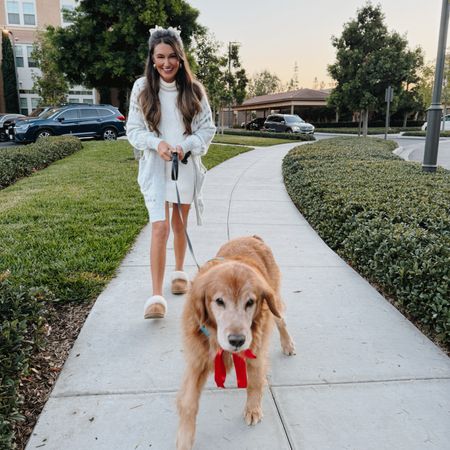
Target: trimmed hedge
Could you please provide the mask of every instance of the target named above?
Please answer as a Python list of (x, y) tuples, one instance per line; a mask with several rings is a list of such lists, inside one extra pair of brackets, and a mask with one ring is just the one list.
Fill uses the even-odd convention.
[[(317, 128), (358, 128), (358, 122), (350, 121), (342, 121), (340, 122), (310, 122)], [(375, 127), (385, 127), (385, 120), (378, 120), (376, 121), (368, 121), (368, 128)], [(425, 121), (419, 121), (407, 120), (407, 127), (421, 127)], [(392, 119), (390, 121), (390, 125), (394, 127), (403, 127), (403, 119), (400, 120)]]
[[(409, 130), (404, 132), (403, 135), (404, 136), (418, 136), (425, 137), (427, 132), (419, 129), (420, 130), (415, 131)], [(450, 137), (450, 131), (441, 131), (440, 134), (441, 137)]]
[(21, 376), (27, 375), (29, 355), (33, 348), (39, 345), (44, 323), (44, 297), (47, 301), (51, 297), (48, 291), (39, 287), (31, 289), (13, 285), (8, 278), (8, 273), (0, 274), (0, 406), (0, 448), (5, 449), (13, 448), (13, 423), (23, 419), (19, 412), (21, 400), (17, 394)]
[(0, 190), (12, 184), (19, 179), (30, 175), (36, 171), (44, 168), (56, 161), (72, 154), (82, 148), (82, 143), (78, 138), (67, 136), (62, 137), (55, 137), (41, 138), (35, 143), (25, 146), (3, 148), (0, 152)]
[[(341, 134), (358, 134), (358, 128), (316, 128), (316, 132), (330, 133)], [(420, 128), (409, 128), (393, 127), (388, 128), (388, 134), (397, 134), (403, 131), (407, 131), (411, 132), (420, 131)], [(368, 135), (372, 135), (383, 134), (385, 133), (385, 128), (368, 128)], [(361, 132), (362, 135), (362, 129)]]
[(422, 172), (420, 164), (405, 162), (391, 153), (397, 144), (374, 138), (341, 137), (321, 141), (311, 145), (298, 147), (287, 154), (283, 162), (283, 174), (287, 190), (294, 202), (314, 228), (331, 247), (365, 277), (380, 287), (383, 292), (394, 299), (394, 303), (423, 329), (444, 346), (450, 349), (450, 172), (440, 169), (433, 175)]
[[(223, 134), (236, 135), (249, 136), (260, 137), (279, 138), (295, 140), (304, 141), (315, 141), (314, 135), (295, 133), (281, 133), (258, 131), (251, 131), (239, 129), (240, 130), (230, 129), (225, 129)], [(216, 134), (220, 134), (219, 130)]]

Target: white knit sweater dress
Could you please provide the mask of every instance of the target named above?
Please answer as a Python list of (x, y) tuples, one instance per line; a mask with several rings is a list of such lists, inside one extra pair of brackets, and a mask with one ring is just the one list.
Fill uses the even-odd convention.
[(194, 203), (197, 215), (197, 223), (201, 225), (201, 214), (203, 210), (203, 203), (201, 197), (201, 191), (206, 170), (201, 162), (201, 155), (205, 155), (216, 130), (213, 122), (206, 94), (202, 97), (201, 110), (194, 118), (192, 124), (192, 135), (185, 136), (185, 129), (181, 114), (177, 105), (177, 98), (178, 92), (175, 81), (171, 83), (167, 83), (160, 79), (160, 85), (159, 98), (161, 106), (161, 120), (159, 125), (160, 135), (150, 131), (142, 113), (139, 103), (139, 95), (145, 87), (147, 80), (143, 77), (135, 82), (131, 93), (129, 113), (127, 123), (127, 134), (130, 144), (142, 153), (139, 162), (138, 182), (148, 210), (151, 222), (165, 220), (165, 202), (177, 202), (175, 184), (171, 179), (171, 162), (164, 161), (158, 154), (156, 150), (160, 142), (164, 140), (174, 147), (180, 144), (185, 154), (190, 150), (192, 154), (187, 165), (179, 164), (178, 188), (181, 196), (181, 203), (188, 204)]

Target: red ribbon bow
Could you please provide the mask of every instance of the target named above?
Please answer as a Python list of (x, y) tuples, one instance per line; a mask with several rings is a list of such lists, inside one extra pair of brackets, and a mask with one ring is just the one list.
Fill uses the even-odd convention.
[[(257, 358), (249, 348), (243, 352), (239, 353), (232, 353), (232, 356), (235, 368), (236, 375), (238, 388), (247, 388), (247, 381), (246, 358), (255, 359)], [(223, 359), (223, 349), (219, 349), (216, 355), (215, 360), (215, 382), (219, 388), (225, 388), (224, 383), (226, 379), (226, 370), (225, 365)]]

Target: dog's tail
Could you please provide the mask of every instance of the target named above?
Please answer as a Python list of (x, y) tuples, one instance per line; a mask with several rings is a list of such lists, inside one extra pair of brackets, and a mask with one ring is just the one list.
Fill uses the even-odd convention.
[(262, 238), (256, 235), (253, 235), (252, 237), (262, 242), (264, 242)]

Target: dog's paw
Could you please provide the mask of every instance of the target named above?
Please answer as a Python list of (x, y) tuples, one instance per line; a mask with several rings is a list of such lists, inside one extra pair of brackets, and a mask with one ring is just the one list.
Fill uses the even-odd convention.
[(282, 342), (281, 343), (282, 350), (285, 355), (290, 356), (295, 355), (296, 353), (295, 344), (293, 340), (289, 338)]
[(250, 425), (255, 425), (261, 421), (263, 417), (262, 407), (258, 407), (256, 408), (246, 408), (245, 412), (244, 413), (244, 418), (247, 425), (252, 426)]

